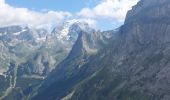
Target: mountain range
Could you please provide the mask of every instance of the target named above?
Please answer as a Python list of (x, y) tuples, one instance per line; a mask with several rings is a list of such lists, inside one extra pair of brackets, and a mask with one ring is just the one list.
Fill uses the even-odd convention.
[(13, 95), (18, 95), (20, 96), (16, 96), (16, 99), (24, 98), (28, 96), (30, 89), (38, 87), (41, 83), (46, 77), (55, 67), (57, 65), (68, 55), (73, 45), (77, 39), (79, 34), (81, 30), (89, 30), (90, 33), (93, 30), (86, 23), (74, 22), (67, 22), (63, 25), (59, 27), (55, 27), (51, 33), (44, 29), (33, 29), (28, 27), (18, 26), (9, 26), (0, 28), (0, 46), (1, 54), (0, 59), (1, 65), (0, 65), (1, 87), (2, 87), (0, 93), (2, 96), (1, 100), (2, 99), (6, 97), (13, 98), (12, 94)]
[(101, 32), (89, 27), (86, 23), (75, 22), (71, 23), (67, 22), (61, 27), (57, 27), (50, 33), (43, 29), (31, 29), (27, 27), (13, 26), (2, 28), (0, 28), (0, 43), (2, 52), (0, 58), (1, 65), (0, 74), (0, 99), (7, 100), (170, 100), (170, 61), (169, 63), (170, 55), (170, 0), (140, 0), (127, 14), (124, 24), (118, 28), (113, 30)]

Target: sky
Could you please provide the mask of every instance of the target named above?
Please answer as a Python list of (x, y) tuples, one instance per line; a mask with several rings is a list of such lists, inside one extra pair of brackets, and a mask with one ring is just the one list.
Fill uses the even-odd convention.
[(39, 28), (46, 28), (50, 30), (53, 27), (63, 24), (65, 22), (73, 21), (74, 20), (88, 23), (91, 27), (102, 30), (108, 30), (116, 28), (123, 24), (127, 11), (131, 9), (138, 1), (139, 0), (0, 0), (0, 23), (1, 27), (5, 26), (14, 25), (25, 25), (30, 27)]

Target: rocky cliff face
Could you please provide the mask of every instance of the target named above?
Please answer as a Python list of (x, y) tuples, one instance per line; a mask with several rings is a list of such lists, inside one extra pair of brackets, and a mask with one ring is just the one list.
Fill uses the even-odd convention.
[(153, 20), (157, 18), (161, 19), (165, 19), (164, 22), (170, 15), (168, 14), (170, 11), (170, 5), (169, 3), (170, 1), (166, 0), (141, 0), (137, 5), (133, 7), (134, 8), (127, 13), (125, 24), (126, 23), (133, 20), (141, 18), (144, 18), (145, 21)]

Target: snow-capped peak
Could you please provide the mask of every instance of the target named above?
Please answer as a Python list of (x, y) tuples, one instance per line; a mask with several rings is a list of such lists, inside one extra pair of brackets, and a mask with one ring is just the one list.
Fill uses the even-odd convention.
[(60, 40), (70, 40), (71, 42), (75, 42), (77, 40), (78, 34), (82, 31), (89, 33), (91, 33), (91, 32), (95, 30), (91, 28), (90, 28), (88, 24), (89, 23), (83, 22), (81, 22), (76, 20), (73, 20), (65, 22), (62, 26), (58, 27), (55, 28), (52, 32), (53, 35), (58, 36), (56, 37)]

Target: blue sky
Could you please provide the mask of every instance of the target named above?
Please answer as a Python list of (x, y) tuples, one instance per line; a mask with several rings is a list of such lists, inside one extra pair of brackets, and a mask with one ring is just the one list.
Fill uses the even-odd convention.
[[(38, 28), (43, 27), (50, 29), (50, 28), (58, 25), (66, 21), (76, 20), (88, 23), (91, 27), (102, 30), (108, 30), (116, 28), (120, 26), (124, 21), (127, 11), (131, 9), (132, 6), (136, 4), (139, 0), (0, 0), (0, 22), (1, 26), (16, 25), (27, 25), (31, 27), (35, 27)], [(6, 20), (3, 19), (5, 18)]]
[(81, 8), (88, 6), (95, 6), (95, 3), (94, 2), (90, 4), (86, 3), (89, 1), (85, 0), (6, 0), (7, 3), (13, 6), (18, 7), (24, 7), (29, 8), (35, 10), (42, 11), (40, 10), (46, 9), (51, 10), (62, 11), (77, 12), (81, 10)]

